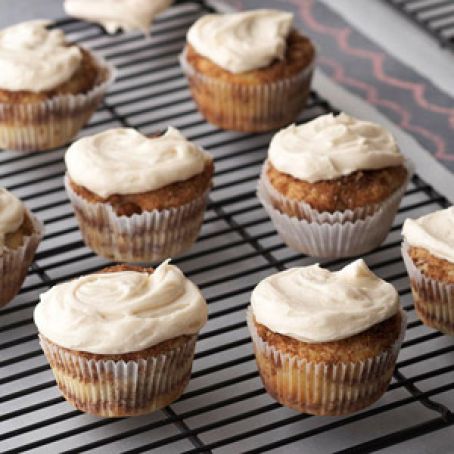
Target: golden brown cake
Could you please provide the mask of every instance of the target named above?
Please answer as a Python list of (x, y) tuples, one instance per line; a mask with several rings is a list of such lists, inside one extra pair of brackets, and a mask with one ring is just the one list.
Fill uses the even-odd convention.
[(418, 219), (406, 219), (403, 229), (404, 242), (402, 252), (410, 280), (416, 312), (423, 323), (446, 334), (454, 335), (454, 207), (425, 215)]
[(412, 172), (412, 165), (405, 160), (391, 134), (379, 125), (340, 113), (323, 115), (301, 125), (291, 125), (275, 134), (270, 143), (267, 159), (264, 164), (258, 186), (258, 196), (280, 235), (288, 246), (307, 255), (334, 258), (359, 256), (372, 250), (383, 242), (388, 233)]
[[(67, 401), (80, 410), (97, 416), (110, 417), (133, 416), (150, 413), (171, 403), (181, 395), (190, 379), (197, 332), (206, 321), (207, 313), (205, 301), (196, 286), (189, 282), (178, 269), (166, 262), (156, 269), (125, 265), (106, 268), (94, 275), (80, 278), (76, 282), (79, 293), (75, 293), (71, 283), (60, 284), (41, 296), (41, 301), (35, 311), (35, 320), (40, 333), (40, 341), (56, 379), (59, 388)], [(155, 285), (166, 292), (167, 315), (160, 311), (163, 295), (162, 291), (154, 292)], [(110, 296), (99, 305), (99, 294)], [(71, 319), (66, 317), (62, 311), (69, 311)]]
[(432, 255), (429, 251), (421, 247), (409, 247), (408, 254), (418, 269), (426, 276), (434, 280), (445, 282), (447, 284), (454, 284), (454, 263), (447, 261), (449, 260), (442, 259)]
[(49, 90), (37, 92), (22, 90), (15, 91), (5, 90), (0, 88), (0, 103), (15, 104), (24, 104), (37, 103), (48, 100), (55, 96), (71, 94), (72, 95), (84, 94), (91, 90), (94, 86), (106, 78), (107, 74), (105, 68), (99, 67), (94, 57), (86, 50), (76, 45), (81, 52), (82, 58), (79, 68), (74, 73), (70, 79)]
[(74, 192), (86, 200), (91, 203), (103, 203), (111, 205), (116, 214), (120, 216), (131, 216), (134, 214), (140, 214), (146, 211), (161, 210), (181, 207), (204, 195), (212, 187), (212, 178), (214, 171), (213, 161), (208, 161), (205, 166), (202, 172), (187, 180), (182, 182), (176, 182), (159, 189), (142, 193), (130, 194), (114, 194), (106, 198), (101, 197), (82, 186), (76, 184), (69, 177), (69, 184)]
[(149, 138), (132, 129), (118, 128), (78, 140), (68, 150), (66, 156), (68, 172), (65, 182), (67, 191), (73, 205), (85, 243), (98, 254), (118, 261), (133, 262), (157, 261), (180, 254), (190, 248), (198, 236), (204, 216), (207, 195), (212, 186), (213, 160), (207, 153), (187, 140), (175, 128), (169, 128), (165, 134)]
[[(98, 416), (107, 417), (115, 417), (136, 416), (151, 413), (168, 405), (179, 398), (188, 384), (191, 373), (195, 340), (194, 336), (181, 336), (141, 351), (124, 354), (110, 355), (102, 355), (78, 351), (74, 351), (60, 347), (41, 335), (40, 339), (60, 390), (67, 401), (81, 411)], [(171, 386), (164, 387), (163, 391), (147, 399), (124, 398), (119, 400), (113, 399), (87, 399), (87, 396), (99, 395), (114, 395), (116, 388), (126, 387), (125, 396), (132, 391), (133, 383), (119, 382), (115, 373), (100, 373), (99, 364), (109, 361), (118, 362), (133, 362), (137, 364), (150, 362), (150, 358), (175, 357), (178, 351), (178, 356), (173, 365)], [(78, 363), (81, 359), (87, 365), (82, 378)], [(150, 366), (137, 366), (145, 376)], [(148, 384), (144, 381), (140, 384), (143, 388)], [(68, 362), (66, 357), (72, 357), (73, 361)]]
[(404, 331), (406, 316), (399, 307), (397, 292), (391, 285), (381, 280), (370, 271), (361, 259), (337, 272), (332, 273), (317, 266), (293, 268), (271, 276), (262, 281), (253, 291), (248, 316), (248, 325), (252, 337), (257, 364), (263, 384), (269, 394), (282, 404), (298, 411), (318, 415), (343, 415), (363, 409), (377, 400), (386, 390), (391, 379)]
[[(104, 61), (96, 57), (90, 52), (74, 44), (67, 43), (62, 32), (58, 30), (47, 30), (45, 21), (33, 21), (21, 23), (0, 31), (0, 49), (2, 53), (0, 59), (0, 147), (18, 150), (44, 150), (60, 146), (68, 142), (89, 119), (98, 106), (107, 87), (113, 79), (113, 71)], [(2, 73), (3, 66), (9, 70)]]
[(27, 237), (31, 236), (34, 232), (34, 228), (32, 220), (28, 213), (24, 213), (23, 221), (19, 228), (15, 232), (6, 233), (4, 237), (4, 247), (13, 250), (15, 250), (24, 245)]
[[(287, 125), (296, 119), (306, 103), (309, 93), (315, 57), (315, 50), (310, 40), (291, 27), (292, 17), (289, 13), (267, 10), (259, 10), (223, 15), (206, 15), (195, 23), (188, 34), (188, 43), (181, 57), (182, 67), (188, 78), (192, 95), (200, 111), (208, 121), (224, 129), (251, 132), (268, 131)], [(265, 37), (257, 31), (263, 27), (271, 27), (275, 32), (269, 31), (273, 38), (266, 48)], [(285, 27), (273, 28), (273, 22), (281, 23), (285, 22)], [(210, 22), (219, 22), (219, 26), (211, 26)], [(241, 36), (241, 45), (235, 41)], [(222, 43), (222, 49), (215, 48)], [(231, 50), (231, 54), (221, 58)], [(268, 51), (262, 53), (264, 46)]]
[[(332, 180), (323, 180), (312, 183), (297, 179), (287, 174), (277, 171), (270, 162), (266, 174), (271, 185), (281, 194), (288, 199), (306, 203), (312, 208), (320, 212), (327, 212), (332, 213), (338, 211), (353, 210), (367, 206), (378, 206), (387, 199), (397, 190), (403, 186), (407, 179), (408, 173), (404, 165), (374, 170), (360, 170)], [(300, 217), (301, 213), (295, 210), (291, 210), (290, 206), (280, 203), (276, 199), (275, 207), (290, 216)]]
[(290, 32), (286, 40), (286, 50), (284, 59), (280, 60), (275, 60), (269, 65), (265, 67), (236, 74), (228, 71), (217, 65), (209, 59), (201, 55), (188, 43), (187, 47), (186, 61), (197, 71), (207, 76), (230, 84), (249, 85), (254, 85), (266, 83), (274, 83), (283, 79), (291, 77), (299, 73), (313, 62), (315, 55), (315, 49), (310, 40), (293, 29)]
[[(305, 343), (273, 332), (253, 320), (258, 338), (269, 346), (269, 350), (274, 350), (299, 362), (309, 364), (323, 364), (324, 372), (323, 378), (315, 376), (313, 368), (303, 367), (290, 369), (285, 361), (273, 361), (271, 356), (261, 349), (255, 349), (256, 359), (261, 378), (268, 393), (282, 404), (298, 411), (318, 415), (335, 415), (356, 412), (370, 405), (383, 395), (391, 380), (395, 364), (395, 357), (391, 354), (380, 365), (380, 374), (369, 376), (366, 382), (363, 377), (363, 369), (358, 365), (364, 362), (375, 363), (384, 352), (391, 352), (401, 333), (402, 314), (399, 312), (391, 318), (359, 334), (343, 340), (314, 344)], [(357, 400), (346, 399), (341, 404), (339, 400), (342, 395), (359, 395)], [(333, 390), (332, 401), (324, 401), (325, 389)], [(343, 375), (341, 364), (357, 364), (358, 367), (345, 368), (348, 372)]]

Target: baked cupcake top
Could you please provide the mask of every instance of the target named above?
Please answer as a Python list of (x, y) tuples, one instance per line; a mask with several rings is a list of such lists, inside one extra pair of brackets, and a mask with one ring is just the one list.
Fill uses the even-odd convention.
[(11, 193), (5, 189), (0, 187), (0, 255), (2, 255), (5, 244), (5, 238), (6, 234), (13, 233), (17, 231), (24, 222), (25, 210), (23, 203)]
[(259, 283), (252, 293), (251, 299), (252, 309), (256, 321), (274, 332), (308, 343), (328, 342), (348, 338), (369, 328), (393, 316), (399, 309), (398, 294), (392, 285), (382, 280), (372, 273), (363, 260), (359, 259), (336, 272), (331, 272), (316, 265), (290, 269), (270, 276)]
[(148, 34), (149, 28), (155, 17), (171, 5), (172, 0), (69, 0), (65, 0), (64, 5), (65, 12), (71, 16), (85, 20), (99, 23), (106, 29), (108, 33), (114, 33), (120, 29), (127, 31), (134, 30), (141, 30), (144, 34)]
[(241, 73), (269, 66), (273, 61), (284, 59), (286, 48), (286, 41), (293, 24), (293, 14), (277, 10), (260, 9), (249, 11), (225, 14), (212, 14), (206, 15), (197, 20), (188, 31), (187, 36), (188, 43), (201, 55), (209, 59), (224, 69), (232, 73)]
[(299, 125), (292, 125), (275, 134), (270, 144), (268, 155), (269, 160), (274, 168), (299, 180), (313, 183), (324, 180), (332, 180), (352, 173), (359, 170), (371, 170), (404, 165), (404, 159), (393, 136), (385, 129), (379, 125), (370, 122), (357, 119), (346, 114), (342, 113), (336, 116), (332, 114), (323, 115), (307, 123)]
[(0, 89), (14, 91), (24, 91), (39, 92), (53, 89), (71, 78), (82, 62), (82, 53), (78, 46), (67, 44), (63, 31), (55, 29), (51, 30), (46, 28), (52, 22), (41, 20), (34, 20), (17, 24), (0, 31)]
[(188, 280), (178, 268), (165, 261), (151, 273), (136, 271), (103, 272), (84, 276), (66, 283), (59, 284), (42, 294), (34, 313), (34, 319), (40, 333), (61, 347), (98, 354), (119, 354), (143, 350), (167, 340), (197, 333), (207, 321), (207, 305), (198, 287)]
[(454, 205), (448, 208), (430, 213), (415, 220), (411, 219), (406, 219), (404, 223), (402, 233), (407, 243), (411, 246), (424, 248), (433, 256), (446, 260), (454, 264)]
[(77, 184), (82, 186), (101, 197), (106, 198), (114, 194), (135, 194), (156, 190), (176, 182), (187, 180), (203, 171), (207, 162), (211, 160), (210, 155), (193, 143), (188, 141), (177, 129), (169, 127), (163, 135), (150, 138), (131, 128), (120, 128), (108, 130), (98, 134), (80, 139), (72, 144), (66, 152), (65, 160), (69, 176)]

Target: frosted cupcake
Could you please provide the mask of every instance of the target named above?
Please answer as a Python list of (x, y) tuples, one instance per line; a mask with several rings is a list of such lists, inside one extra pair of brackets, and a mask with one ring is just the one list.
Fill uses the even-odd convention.
[(417, 314), (423, 323), (446, 334), (454, 335), (454, 206), (446, 209), (430, 213), (415, 220), (407, 219), (404, 224), (402, 233), (404, 238), (402, 250), (403, 256), (410, 279), (415, 307)]
[(191, 247), (198, 235), (203, 221), (207, 196), (212, 184), (213, 160), (205, 151), (187, 140), (178, 130), (169, 127), (162, 136), (148, 138), (134, 129), (124, 128), (111, 129), (98, 134), (80, 139), (70, 146), (65, 157), (67, 168), (65, 183), (68, 195), (73, 205), (85, 244), (98, 254), (115, 261), (134, 262), (159, 261), (167, 257), (179, 255)]
[(370, 251), (381, 244), (387, 235), (411, 175), (411, 166), (404, 158), (391, 134), (379, 125), (357, 119), (343, 113), (337, 116), (330, 114), (321, 116), (305, 124), (289, 126), (276, 134), (269, 145), (268, 158), (263, 167), (258, 189), (258, 196), (271, 218), (277, 230), (288, 246), (298, 251), (312, 256), (325, 257), (344, 257), (360, 255)]
[(195, 22), (187, 33), (187, 44), (181, 57), (182, 68), (188, 78), (192, 94), (200, 111), (209, 122), (224, 129), (252, 132), (268, 131), (287, 125), (295, 120), (304, 107), (308, 98), (315, 59), (315, 50), (310, 40), (293, 28), (293, 15), (287, 12), (263, 9), (236, 13), (205, 15)]
[(106, 63), (78, 45), (68, 43), (62, 31), (55, 29), (49, 30), (50, 21), (36, 20), (14, 25), (0, 31), (0, 147), (16, 150), (38, 151), (57, 147), (68, 143), (89, 119), (100, 103), (107, 87), (113, 78), (113, 70)]
[(43, 234), (43, 229), (42, 225), (32, 213), (26, 209), (22, 202), (11, 193), (5, 189), (0, 187), (0, 307), (2, 307), (14, 298), (19, 291), (24, 280), (37, 248)]
[(370, 271), (363, 260), (358, 260), (337, 272), (331, 272), (316, 265), (286, 270), (264, 279), (252, 292), (251, 307), (248, 312), (248, 325), (252, 336), (258, 369), (264, 385), (269, 394), (282, 404), (301, 412), (319, 415), (343, 415), (363, 409), (381, 397), (390, 382), (405, 330), (406, 316), (399, 306), (398, 294), (392, 285), (380, 279)]
[(167, 260), (155, 270), (125, 265), (108, 268), (97, 274), (92, 274), (58, 285), (41, 295), (40, 302), (35, 309), (34, 318), (39, 331), (40, 343), (51, 366), (60, 390), (68, 402), (80, 410), (98, 416), (112, 417), (131, 416), (149, 413), (168, 405), (181, 395), (190, 378), (197, 333), (207, 321), (207, 305), (199, 290), (177, 267), (170, 265)]
[(108, 33), (114, 34), (119, 30), (130, 31), (139, 30), (148, 36), (150, 27), (155, 17), (168, 8), (174, 0), (95, 0), (64, 0), (64, 6), (65, 12), (69, 15), (86, 21), (98, 23), (104, 27)]

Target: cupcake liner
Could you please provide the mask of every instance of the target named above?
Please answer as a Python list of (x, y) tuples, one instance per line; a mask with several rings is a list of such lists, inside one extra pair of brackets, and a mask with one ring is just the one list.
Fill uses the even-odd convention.
[(103, 80), (87, 93), (74, 95), (69, 94), (55, 96), (45, 101), (40, 102), (19, 104), (9, 103), (0, 103), (0, 148), (20, 151), (41, 151), (61, 146), (68, 143), (88, 121), (100, 104), (106, 91), (115, 78), (114, 68), (102, 59), (91, 54), (95, 60), (100, 72), (105, 73)]
[(310, 92), (311, 81), (315, 64), (315, 56), (311, 63), (295, 75), (279, 81), (250, 85), (224, 81), (199, 73), (187, 60), (187, 49), (185, 48), (180, 56), (180, 63), (183, 71), (188, 79), (192, 95), (202, 115), (211, 123), (223, 129), (247, 132), (260, 132), (273, 130), (286, 126), (295, 121), (299, 114), (303, 110)]
[(87, 246), (103, 257), (117, 261), (130, 262), (155, 262), (181, 254), (192, 246), (198, 235), (203, 221), (208, 192), (191, 202), (180, 207), (161, 210), (155, 210), (129, 216), (121, 216), (117, 215), (110, 204), (89, 202), (74, 192), (70, 185), (68, 176), (65, 176), (65, 185), (68, 196), (73, 206), (83, 239)]
[[(404, 193), (413, 173), (413, 166), (407, 161), (407, 178), (405, 183), (381, 204), (365, 206), (354, 210), (338, 211), (333, 213), (317, 211), (305, 202), (300, 202), (289, 199), (277, 191), (268, 180), (266, 172), (267, 161), (262, 169), (261, 175), (258, 186), (257, 195), (271, 219), (277, 231), (284, 241), (290, 248), (310, 256), (332, 258), (341, 258), (361, 255), (375, 249), (385, 240), (394, 219)], [(276, 204), (297, 215), (290, 216), (276, 208)]]
[(263, 384), (268, 393), (283, 405), (304, 413), (319, 415), (343, 415), (358, 411), (372, 404), (382, 396), (389, 385), (406, 328), (406, 314), (401, 310), (402, 317), (401, 331), (398, 338), (390, 348), (380, 354), (365, 361), (347, 362), (309, 362), (287, 353), (283, 353), (260, 338), (256, 329), (251, 308), (248, 308), (247, 320), (252, 339), (258, 367)]
[(109, 417), (133, 416), (150, 413), (166, 406), (178, 398), (183, 392), (190, 378), (197, 335), (193, 335), (186, 344), (168, 351), (164, 354), (153, 355), (135, 360), (89, 359), (79, 352), (62, 348), (51, 342), (43, 336), (39, 335), (41, 346), (50, 364), (59, 388), (65, 399), (79, 410), (96, 416)]
[(405, 240), (402, 245), (402, 255), (409, 276), (414, 302), (416, 312), (421, 321), (428, 326), (449, 335), (454, 336), (454, 285), (433, 279), (424, 275), (418, 268), (408, 254), (409, 245)]
[(27, 274), (29, 267), (33, 260), (36, 251), (44, 233), (44, 228), (42, 224), (28, 209), (25, 214), (31, 219), (33, 227), (33, 234), (24, 238), (23, 245), (16, 249), (5, 248), (0, 256), (0, 307), (2, 307), (12, 300), (18, 293)]

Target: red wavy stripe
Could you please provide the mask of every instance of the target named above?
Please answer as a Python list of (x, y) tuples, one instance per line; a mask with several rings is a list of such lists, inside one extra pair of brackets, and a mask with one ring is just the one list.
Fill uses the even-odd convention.
[[(325, 26), (317, 21), (312, 15), (313, 0), (307, 0), (303, 2), (296, 0), (288, 0), (297, 6), (304, 21), (314, 30), (321, 33), (329, 35), (336, 39), (341, 49), (351, 55), (357, 56), (372, 61), (375, 75), (381, 80), (389, 85), (397, 86), (411, 91), (416, 102), (424, 109), (443, 114), (448, 114), (451, 126), (454, 121), (454, 110), (449, 109), (429, 103), (423, 96), (425, 87), (405, 81), (395, 79), (385, 74), (382, 65), (385, 55), (382, 53), (374, 53), (360, 49), (350, 47), (348, 43), (348, 37), (351, 33), (351, 29), (346, 27), (338, 29), (335, 29)], [(391, 109), (399, 108), (402, 120), (401, 125), (411, 131), (416, 132), (432, 141), (436, 146), (436, 157), (446, 159), (454, 159), (453, 155), (446, 152), (444, 139), (434, 134), (422, 127), (415, 125), (410, 122), (411, 116), (397, 104), (389, 100), (383, 99), (378, 96), (376, 89), (372, 98), (376, 105), (388, 106)], [(357, 88), (360, 88), (358, 84), (364, 84), (360, 81), (354, 80)], [(352, 83), (353, 79), (349, 80), (352, 87)], [(342, 80), (345, 82), (345, 74)]]
[(407, 129), (424, 137), (431, 141), (435, 146), (437, 150), (437, 154), (451, 160), (454, 160), (454, 155), (449, 155), (445, 153), (445, 142), (438, 136), (424, 128), (411, 123), (411, 114), (404, 109), (398, 104), (391, 101), (380, 98), (376, 89), (362, 81), (354, 79), (345, 75), (343, 68), (335, 61), (326, 57), (319, 57), (319, 64), (332, 70), (332, 76), (336, 80), (346, 85), (361, 89), (366, 95), (366, 99), (372, 104), (382, 106), (398, 114), (401, 119), (400, 123)]
[(411, 82), (405, 80), (397, 79), (386, 74), (383, 67), (385, 55), (381, 53), (374, 53), (364, 49), (354, 48), (348, 45), (348, 40), (351, 30), (343, 30), (337, 35), (339, 45), (347, 53), (351, 55), (361, 57), (370, 60), (373, 66), (374, 72), (378, 79), (392, 86), (397, 87), (412, 92), (413, 97), (419, 106), (432, 112), (448, 115), (450, 117), (454, 117), (454, 110), (430, 103), (425, 97), (425, 91), (426, 87), (424, 85)]

